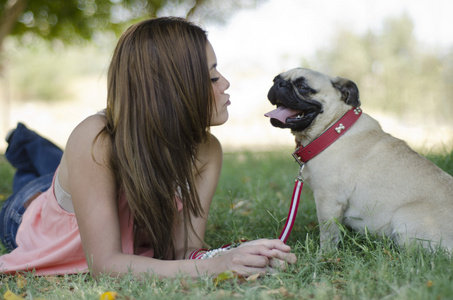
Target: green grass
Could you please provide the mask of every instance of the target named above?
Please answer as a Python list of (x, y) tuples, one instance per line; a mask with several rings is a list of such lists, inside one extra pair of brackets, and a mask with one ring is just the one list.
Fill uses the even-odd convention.
[(6, 159), (3, 155), (0, 155), (0, 203), (5, 200), (9, 195), (11, 193), (14, 170), (12, 166), (10, 166)]
[[(25, 275), (26, 285), (20, 287), (15, 276), (3, 276), (0, 287), (0, 294), (4, 294), (8, 286), (10, 290), (29, 299), (37, 298), (54, 299), (98, 299), (103, 292), (116, 291), (119, 299), (147, 299), (151, 298), (186, 299), (214, 298), (219, 299), (241, 298), (252, 299), (283, 299), (287, 298), (306, 299), (453, 299), (453, 263), (447, 254), (442, 252), (430, 253), (417, 247), (399, 248), (386, 238), (369, 235), (362, 235), (342, 228), (341, 240), (337, 251), (319, 256), (319, 234), (314, 200), (309, 187), (305, 185), (295, 226), (288, 241), (299, 260), (286, 271), (262, 277), (256, 280), (243, 281), (238, 279), (216, 282), (211, 278), (192, 280), (183, 277), (170, 280), (160, 280), (153, 278), (143, 281), (138, 281), (131, 278), (115, 279), (104, 277), (95, 280), (88, 275), (35, 278), (29, 275)], [(250, 152), (226, 153), (220, 182), (211, 210), (206, 237), (206, 242), (214, 248), (238, 239), (274, 238), (278, 236), (286, 218), (298, 166), (288, 151), (254, 153)], [(12, 177), (12, 170), (0, 157), (0, 194), (6, 193)], [(426, 155), (449, 174), (453, 174), (453, 153), (443, 155)]]

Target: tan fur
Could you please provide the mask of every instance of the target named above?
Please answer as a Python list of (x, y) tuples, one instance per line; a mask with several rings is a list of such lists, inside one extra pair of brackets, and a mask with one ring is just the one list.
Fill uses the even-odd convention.
[[(320, 224), (321, 248), (328, 249), (337, 244), (339, 237), (339, 227), (334, 221), (338, 221), (360, 232), (366, 231), (389, 236), (401, 245), (410, 243), (416, 240), (421, 241), (424, 247), (433, 249), (440, 244), (451, 252), (453, 248), (453, 227), (451, 223), (453, 212), (453, 177), (446, 173), (429, 161), (415, 152), (403, 141), (383, 132), (378, 122), (364, 112), (357, 122), (339, 139), (328, 148), (307, 163), (304, 172), (305, 180), (314, 192), (318, 218)], [(312, 98), (322, 103), (323, 110), (308, 128), (299, 132), (292, 131), (297, 140), (306, 145), (337, 121), (351, 106), (342, 101), (342, 95), (334, 85), (340, 86), (349, 80), (336, 78), (306, 69), (294, 69), (279, 75), (289, 82), (303, 76), (317, 92)]]

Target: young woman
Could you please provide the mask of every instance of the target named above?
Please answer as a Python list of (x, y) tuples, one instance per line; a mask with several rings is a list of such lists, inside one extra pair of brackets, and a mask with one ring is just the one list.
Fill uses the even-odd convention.
[[(52, 181), (40, 170), (38, 178), (26, 185), (20, 185), (2, 208), (0, 238), (16, 249), (0, 258), (0, 271), (11, 274), (19, 270), (35, 270), (35, 275), (77, 273), (90, 271), (93, 275), (106, 274), (117, 276), (129, 272), (136, 274), (150, 273), (165, 277), (186, 274), (194, 277), (207, 274), (215, 275), (226, 270), (233, 270), (242, 275), (268, 271), (296, 260), (289, 247), (280, 241), (263, 239), (244, 243), (235, 248), (204, 252), (196, 250), (202, 248), (208, 213), (221, 171), (222, 151), (220, 143), (209, 131), (209, 127), (225, 123), (228, 118), (229, 95), (225, 93), (230, 83), (218, 72), (215, 53), (204, 31), (199, 27), (179, 18), (159, 18), (141, 22), (129, 28), (121, 37), (114, 52), (108, 73), (107, 109), (87, 118), (76, 127), (69, 138), (58, 168)], [(34, 163), (45, 154), (55, 147), (20, 124), (10, 137), (6, 157), (19, 156), (13, 164), (23, 173), (18, 165), (28, 160)], [(35, 154), (18, 155), (25, 150)], [(30, 144), (40, 145), (34, 149)]]

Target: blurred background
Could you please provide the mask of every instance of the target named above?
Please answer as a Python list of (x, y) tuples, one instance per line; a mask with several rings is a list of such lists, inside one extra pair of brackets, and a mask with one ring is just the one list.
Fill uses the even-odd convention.
[(144, 18), (173, 15), (187, 17), (207, 30), (217, 55), (218, 69), (232, 84), (228, 92), (231, 96), (230, 119), (225, 125), (211, 129), (220, 140), (226, 151), (287, 149), (294, 146), (294, 139), (288, 130), (273, 128), (263, 114), (272, 109), (266, 98), (274, 76), (293, 67), (305, 67), (351, 79), (359, 86), (363, 110), (376, 118), (387, 132), (405, 140), (413, 147), (423, 152), (451, 151), (453, 143), (453, 22), (453, 3), (449, 0), (342, 0), (236, 0), (226, 1), (202, 0), (0, 0), (0, 150), (4, 151), (6, 145), (3, 136), (20, 121), (63, 147), (72, 129), (82, 120), (105, 106), (107, 68), (118, 37), (129, 25)]

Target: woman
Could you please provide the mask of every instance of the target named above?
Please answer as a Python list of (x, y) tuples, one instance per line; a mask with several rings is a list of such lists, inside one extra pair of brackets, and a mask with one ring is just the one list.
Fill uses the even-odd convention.
[[(36, 275), (73, 273), (90, 271), (94, 275), (104, 274), (119, 276), (130, 271), (135, 274), (150, 273), (163, 277), (170, 277), (181, 273), (195, 277), (206, 274), (214, 275), (230, 269), (242, 275), (268, 271), (296, 260), (289, 247), (278, 240), (260, 240), (244, 243), (237, 248), (216, 250), (207, 252), (201, 250), (209, 209), (220, 175), (222, 160), (221, 144), (209, 131), (209, 127), (225, 123), (228, 118), (229, 95), (224, 92), (230, 84), (216, 69), (217, 63), (214, 51), (202, 29), (186, 21), (176, 18), (160, 18), (141, 22), (129, 28), (120, 39), (114, 52), (108, 73), (107, 107), (105, 111), (89, 117), (76, 127), (69, 138), (51, 187), (36, 198), (13, 200), (20, 197), (14, 196), (7, 202), (22, 202), (27, 206), (15, 238), (18, 247), (10, 253), (0, 257), (1, 271), (11, 273), (20, 270), (36, 270)], [(20, 136), (17, 129), (10, 138), (10, 148)]]

